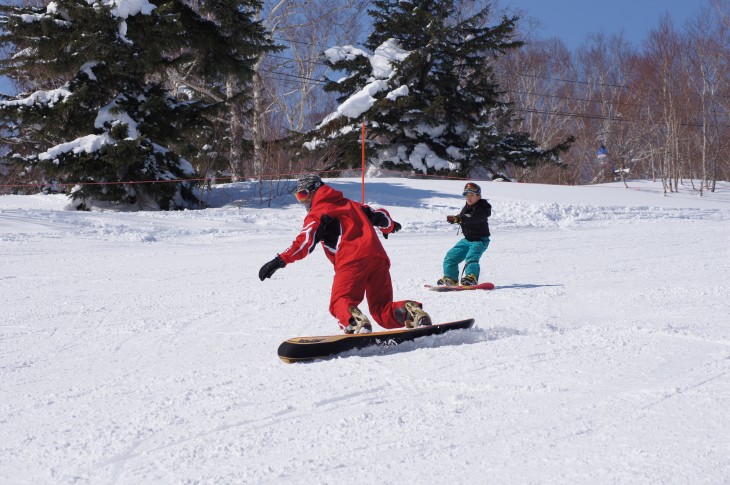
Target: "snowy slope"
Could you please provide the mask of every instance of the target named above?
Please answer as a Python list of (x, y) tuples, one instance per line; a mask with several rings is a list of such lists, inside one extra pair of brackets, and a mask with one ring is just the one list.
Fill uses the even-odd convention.
[[(217, 186), (208, 210), (165, 213), (73, 212), (63, 196), (0, 196), (0, 483), (398, 483), (729, 483), (730, 466), (730, 184), (702, 198), (687, 189), (664, 198), (655, 183), (577, 187), (483, 182), (482, 187), (494, 208), (492, 244), (482, 259), (482, 279), (495, 282), (495, 291), (440, 294), (421, 288), (440, 276), (442, 255), (459, 238), (444, 217), (460, 209), (463, 182), (368, 178), (366, 201), (388, 208), (404, 229), (383, 242), (391, 257), (395, 297), (421, 300), (436, 322), (476, 317), (476, 329), (421, 339), (394, 349), (370, 351), (312, 364), (285, 365), (275, 356), (278, 343), (293, 336), (335, 333), (339, 328), (326, 309), (333, 270), (320, 250), (260, 283), (257, 269), (288, 246), (300, 227), (304, 211), (284, 197), (267, 209), (251, 201), (252, 188), (244, 184)], [(360, 188), (356, 178), (332, 181), (332, 185), (359, 200)]]

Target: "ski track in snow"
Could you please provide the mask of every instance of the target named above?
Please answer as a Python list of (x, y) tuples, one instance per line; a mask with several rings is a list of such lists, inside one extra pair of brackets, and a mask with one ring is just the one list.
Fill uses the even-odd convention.
[[(437, 322), (475, 317), (476, 327), (386, 348), (372, 348), (313, 363), (285, 365), (275, 356), (279, 342), (295, 336), (337, 333), (338, 326), (327, 310), (333, 270), (320, 250), (260, 283), (257, 269), (289, 245), (300, 228), (304, 212), (286, 196), (260, 205), (248, 184), (219, 185), (210, 196), (211, 209), (169, 213), (73, 212), (64, 196), (1, 196), (0, 206), (0, 483), (79, 483), (728, 483), (730, 466), (730, 184), (700, 198), (688, 188), (665, 197), (651, 181), (581, 188), (483, 182), (483, 191), (494, 207), (491, 245), (482, 259), (482, 279), (495, 282), (495, 291), (438, 293), (422, 288), (440, 276), (442, 256), (460, 237), (444, 217), (461, 209), (463, 182), (367, 179), (367, 201), (388, 209), (404, 229), (383, 242), (391, 258), (395, 297), (418, 299)], [(350, 197), (360, 198), (358, 179), (331, 181)]]

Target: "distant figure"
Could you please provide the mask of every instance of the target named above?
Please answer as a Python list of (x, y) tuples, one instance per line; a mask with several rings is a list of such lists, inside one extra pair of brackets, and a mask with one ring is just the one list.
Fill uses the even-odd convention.
[(481, 199), (481, 189), (479, 185), (470, 182), (465, 185), (463, 193), (466, 203), (459, 215), (447, 216), (447, 222), (460, 225), (464, 238), (460, 240), (447, 253), (443, 262), (443, 277), (436, 282), (439, 286), (455, 286), (459, 284), (459, 264), (465, 261), (464, 271), (465, 275), (461, 280), (461, 285), (466, 286), (478, 285), (480, 271), (480, 258), (489, 246), (490, 238), (488, 219), (491, 215), (491, 206), (486, 199)]
[(338, 321), (340, 326), (347, 334), (372, 332), (372, 326), (367, 317), (357, 307), (367, 295), (370, 314), (380, 326), (387, 329), (431, 325), (431, 318), (422, 308), (421, 303), (409, 300), (394, 302), (391, 278), (389, 273), (390, 261), (373, 227), (378, 227), (385, 238), (401, 229), (401, 225), (393, 220), (385, 209), (376, 210), (344, 197), (342, 193), (324, 184), (317, 174), (308, 174), (298, 179), (295, 197), (307, 210), (302, 230), (289, 248), (261, 267), (259, 277), (261, 281), (271, 277), (275, 271), (305, 257), (315, 249), (317, 243), (321, 241), (325, 254), (334, 266), (335, 272), (329, 308), (330, 312)]

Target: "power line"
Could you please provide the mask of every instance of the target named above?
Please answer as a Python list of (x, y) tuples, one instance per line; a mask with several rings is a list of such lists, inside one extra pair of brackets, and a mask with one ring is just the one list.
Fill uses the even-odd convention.
[[(327, 81), (320, 79), (309, 78), (309, 77), (293, 74), (282, 72), (266, 70), (262, 69), (261, 71), (271, 75), (284, 76), (298, 80), (304, 80), (309, 81), (313, 83), (323, 85), (327, 84)], [(276, 78), (276, 80), (285, 81), (289, 81), (292, 79), (286, 79)], [(274, 79), (273, 76), (269, 78)]]
[[(613, 104), (624, 106), (642, 107), (642, 105), (631, 103), (625, 103), (618, 101), (609, 100), (591, 99), (579, 98), (567, 96), (563, 96), (525, 91), (520, 91), (504, 90), (505, 93), (517, 94), (533, 96), (554, 98), (564, 100), (568, 100), (586, 102), (590, 103)], [(315, 79), (310, 77), (276, 71), (262, 70), (262, 71), (272, 75), (282, 76), (299, 80), (304, 80), (321, 85), (326, 85), (329, 81), (321, 79)], [(267, 78), (282, 81), (291, 81), (292, 79), (273, 78), (275, 77), (271, 76)]]
[[(599, 115), (584, 113), (568, 113), (557, 111), (552, 111), (514, 107), (513, 111), (517, 112), (556, 116), (622, 122), (647, 123), (651, 124), (662, 125), (662, 122), (606, 115)], [(272, 80), (287, 82), (294, 80), (306, 80), (316, 84), (325, 85), (328, 81), (319, 80), (303, 76), (271, 71), (263, 71), (270, 75), (265, 77)], [(570, 100), (609, 104), (618, 104), (618, 102), (601, 100), (593, 100), (535, 93), (515, 91), (504, 91), (508, 93), (513, 93), (524, 94)], [(696, 127), (701, 127), (702, 123), (681, 122), (679, 126)], [(632, 104), (626, 104), (623, 106), (632, 106), (639, 107), (642, 105)], [(275, 76), (285, 76), (290, 79), (283, 79)], [(730, 125), (718, 125), (725, 127)]]
[[(599, 120), (622, 122), (647, 123), (658, 125), (664, 124), (658, 121), (653, 121), (642, 119), (626, 118), (617, 116), (603, 115), (599, 115), (584, 113), (568, 113), (557, 111), (552, 111), (514, 107), (513, 111), (518, 112), (554, 116), (559, 116), (575, 118), (581, 118)], [(300, 76), (289, 75), (285, 73), (270, 72), (270, 74), (289, 76), (301, 79), (306, 79), (319, 84), (327, 84), (323, 81), (320, 81)], [(680, 122), (679, 126), (696, 127), (702, 127), (701, 123)], [(291, 81), (291, 79), (284, 79), (271, 76), (262, 76), (270, 79), (285, 82)], [(543, 96), (552, 96), (550, 95), (542, 95), (538, 93), (527, 93)], [(592, 101), (590, 100), (582, 100), (592, 102), (603, 102), (599, 100)], [(561, 98), (564, 99), (576, 99), (574, 98)], [(726, 127), (730, 125), (718, 125)]]
[[(566, 100), (571, 100), (595, 103), (614, 104), (619, 104), (619, 101), (603, 100), (595, 100), (565, 96), (546, 94), (531, 92), (506, 90), (505, 92), (509, 93), (531, 95), (544, 97), (548, 97)], [(320, 79), (315, 79), (303, 76), (295, 75), (281, 72), (267, 71), (272, 74), (276, 74), (288, 76), (321, 84), (326, 84), (327, 82)], [(297, 62), (299, 60), (283, 56), (268, 54), (272, 57), (284, 60)], [(329, 66), (325, 63), (311, 60), (310, 63), (325, 66)], [(635, 104), (620, 103), (624, 106), (634, 106), (638, 107), (641, 105)], [(566, 81), (566, 80), (554, 78), (546, 78), (542, 78), (555, 80)], [(584, 81), (572, 81), (581, 83), (592, 84)], [(611, 86), (610, 84), (606, 84), (607, 86)]]
[[(587, 81), (575, 79), (556, 78), (554, 77), (518, 72), (517, 75), (523, 77), (537, 78), (552, 81), (556, 81), (568, 83), (589, 85), (592, 86), (598, 86), (611, 87), (625, 89), (630, 89), (630, 86), (621, 84), (605, 83), (591, 81)], [(297, 59), (275, 54), (267, 54), (267, 56), (286, 60), (297, 61)], [(287, 42), (291, 42), (299, 44), (308, 45), (317, 47), (317, 45), (303, 41), (287, 40)], [(313, 60), (312, 63), (325, 66), (329, 65), (320, 61)], [(348, 44), (351, 45), (358, 45), (356, 44)]]
[[(658, 121), (654, 121), (643, 119), (628, 118), (613, 116), (593, 115), (585, 113), (569, 113), (554, 111), (549, 111), (533, 109), (517, 108), (513, 108), (514, 111), (519, 112), (539, 114), (555, 116), (559, 116), (577, 118), (623, 122), (646, 123), (656, 125), (664, 125), (665, 123)], [(688, 127), (698, 128), (703, 126), (702, 123), (696, 122), (679, 122), (678, 125)], [(730, 127), (730, 125), (723, 124), (717, 126), (726, 127)]]
[(525, 91), (517, 91), (505, 90), (506, 93), (520, 94), (534, 96), (555, 98), (564, 100), (568, 100), (586, 102), (592, 103), (611, 104), (619, 104), (623, 106), (644, 107), (644, 105), (640, 105), (635, 103), (626, 103), (618, 101), (595, 99), (575, 98), (575, 97), (547, 94)]
[[(272, 36), (272, 39), (283, 42), (289, 42), (301, 45), (304, 45), (312, 47), (317, 47), (323, 51), (335, 46), (332, 45), (328, 46), (305, 41), (301, 41), (293, 39), (283, 39)], [(363, 44), (357, 43), (349, 43), (345, 45), (350, 45), (359, 47), (366, 48)]]
[(518, 76), (525, 77), (537, 78), (542, 79), (553, 81), (557, 81), (569, 83), (584, 84), (594, 86), (599, 86), (614, 87), (624, 89), (629, 89), (629, 86), (617, 84), (605, 83), (597, 83), (589, 81), (585, 81), (572, 79), (552, 78), (552, 77), (523, 73), (517, 73)]
[[(640, 119), (634, 119), (605, 115), (595, 115), (584, 113), (568, 113), (522, 108), (514, 108), (514, 112), (519, 112), (549, 115), (614, 121), (621, 122), (640, 122), (658, 124), (663, 124), (660, 122), (656, 122)], [(624, 103), (619, 101), (581, 98), (525, 91), (516, 91), (506, 90), (505, 93), (526, 95), (592, 103), (596, 103), (634, 107), (644, 107), (635, 103)], [(608, 83), (596, 83), (585, 81), (549, 77), (522, 73), (518, 73), (519, 76), (547, 79), (549, 80), (582, 84), (594, 86), (604, 86), (620, 88), (628, 88), (628, 86)], [(270, 74), (274, 74), (300, 80), (304, 80), (321, 85), (326, 85), (330, 81), (303, 76), (279, 72), (267, 71)], [(696, 127), (701, 127), (702, 123), (680, 123), (681, 126)], [(271, 75), (270, 79), (286, 82), (293, 79), (287, 79), (275, 78)], [(273, 56), (286, 60), (296, 61), (295, 59), (282, 56)], [(311, 61), (316, 64), (325, 65), (324, 63), (316, 61)]]

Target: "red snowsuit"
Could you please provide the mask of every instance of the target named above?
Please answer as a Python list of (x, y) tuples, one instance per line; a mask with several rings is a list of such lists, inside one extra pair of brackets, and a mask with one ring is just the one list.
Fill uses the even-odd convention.
[(348, 307), (360, 305), (366, 293), (371, 316), (381, 326), (388, 329), (404, 326), (406, 316), (405, 301), (393, 302), (393, 293), (389, 270), (390, 261), (373, 226), (377, 226), (385, 234), (390, 234), (394, 228), (394, 223), (385, 209), (375, 210), (344, 197), (343, 193), (323, 184), (314, 194), (310, 210), (305, 218), (302, 230), (288, 249), (279, 255), (284, 262), (288, 264), (302, 259), (313, 251), (317, 243), (321, 242), (326, 255), (333, 264), (335, 272), (329, 310), (343, 328), (347, 326), (351, 316)]

